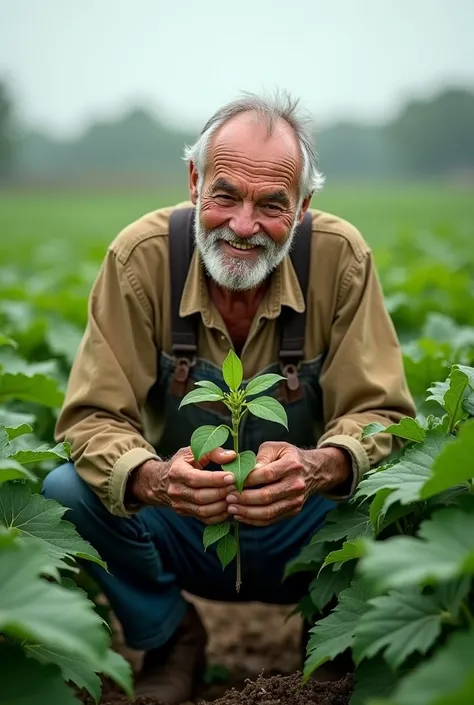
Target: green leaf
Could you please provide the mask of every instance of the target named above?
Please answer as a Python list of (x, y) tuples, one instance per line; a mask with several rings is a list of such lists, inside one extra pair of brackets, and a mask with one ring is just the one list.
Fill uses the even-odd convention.
[(346, 541), (341, 549), (330, 552), (327, 556), (323, 564), (323, 568), (331, 564), (338, 563), (342, 564), (353, 559), (360, 558), (365, 554), (365, 544), (360, 540)]
[(109, 648), (106, 653), (105, 659), (100, 666), (100, 672), (102, 673), (114, 681), (129, 697), (133, 698), (133, 675), (130, 663), (126, 660), (117, 652)]
[(422, 595), (420, 589), (415, 588), (401, 592), (393, 591), (386, 595), (369, 600), (370, 609), (362, 616), (355, 630), (353, 653), (357, 664), (364, 658), (371, 658), (382, 650), (387, 663), (396, 671), (412, 653), (417, 652), (424, 655), (435, 641), (441, 632), (442, 609), (436, 599), (427, 595)]
[(4, 426), (8, 431), (13, 430), (18, 427), (24, 425), (31, 426), (35, 421), (36, 415), (16, 412), (8, 408), (0, 408), (0, 426)]
[(229, 533), (230, 529), (230, 522), (225, 522), (220, 524), (210, 525), (206, 527), (203, 533), (203, 542), (205, 550), (214, 543), (218, 541)]
[(222, 398), (222, 393), (218, 394), (216, 392), (203, 388), (199, 388), (191, 391), (184, 396), (178, 408), (180, 409), (182, 407), (189, 404), (213, 401), (220, 401)]
[(31, 494), (27, 486), (7, 484), (0, 485), (0, 523), (7, 527), (16, 527), (23, 543), (32, 545), (48, 556), (56, 567), (65, 567), (61, 560), (69, 555), (84, 559), (90, 560), (105, 568), (106, 566), (94, 548), (80, 537), (72, 523), (61, 519), (67, 509), (53, 500), (48, 500), (38, 494)]
[(420, 492), (420, 498), (425, 499), (449, 489), (455, 485), (464, 483), (474, 478), (474, 421), (464, 423), (461, 428), (456, 440), (443, 448), (433, 465), (430, 478), (423, 485)]
[(367, 514), (363, 513), (355, 504), (348, 503), (339, 505), (328, 513), (325, 526), (314, 535), (311, 540), (311, 544), (336, 541), (342, 539), (352, 540), (364, 536), (371, 536), (373, 533)]
[(366, 587), (356, 581), (349, 588), (341, 592), (338, 605), (330, 615), (319, 621), (310, 631), (311, 636), (307, 648), (307, 656), (304, 667), (304, 681), (306, 681), (314, 670), (327, 661), (331, 660), (352, 646), (356, 626), (361, 617), (368, 608), (367, 601), (370, 595)]
[(216, 384), (210, 381), (206, 380), (196, 381), (195, 384), (196, 386), (208, 389), (216, 394), (220, 395), (220, 398), (224, 399), (224, 394), (220, 387)]
[(82, 658), (80, 654), (69, 654), (66, 652), (44, 647), (40, 645), (26, 645), (26, 652), (33, 658), (45, 665), (52, 663), (57, 665), (61, 669), (61, 673), (65, 681), (74, 683), (79, 688), (85, 688), (92, 697), (97, 704), (101, 695), (101, 682), (90, 664), (87, 660)]
[(32, 658), (28, 658), (20, 647), (0, 642), (0, 675), (1, 691), (0, 696), (2, 705), (44, 705), (80, 705), (80, 701), (75, 697), (72, 691), (65, 683), (58, 667), (54, 665), (44, 666)]
[(382, 657), (377, 657), (369, 661), (365, 659), (357, 668), (355, 672), (355, 685), (353, 693), (348, 705), (368, 705), (374, 702), (373, 698), (387, 698), (393, 691), (399, 679), (398, 677), (383, 659)]
[(242, 492), (246, 478), (247, 478), (254, 468), (256, 463), (256, 455), (251, 451), (248, 450), (238, 454), (235, 460), (225, 464), (225, 471), (234, 474), (236, 487), (238, 492)]
[(341, 570), (327, 569), (322, 570), (318, 575), (310, 584), (309, 591), (312, 602), (319, 612), (326, 606), (334, 596), (338, 596), (341, 591), (348, 588), (353, 578), (354, 572), (354, 567), (352, 563), (347, 562), (342, 565)]
[(11, 528), (7, 528), (0, 523), (0, 549), (12, 546), (15, 542), (15, 540), (18, 535), (17, 529)]
[(435, 592), (438, 601), (456, 620), (460, 612), (463, 600), (466, 599), (470, 591), (472, 580), (471, 576), (464, 576), (462, 578), (448, 581), (438, 585)]
[(376, 586), (377, 591), (414, 585), (434, 584), (466, 575), (474, 575), (474, 515), (464, 512), (457, 508), (440, 509), (433, 514), (432, 518), (422, 523), (419, 532), (419, 538), (397, 536), (382, 542), (365, 542), (365, 554), (359, 565), (360, 572)]
[(410, 504), (420, 499), (420, 492), (427, 479), (431, 476), (431, 468), (435, 460), (441, 451), (448, 443), (453, 442), (453, 438), (434, 432), (430, 432), (423, 443), (416, 447), (408, 448), (397, 463), (386, 468), (370, 473), (360, 484), (355, 496), (357, 498), (374, 496), (380, 489), (388, 489), (392, 490), (386, 497), (382, 510), (384, 513), (394, 503), (398, 501), (403, 505)]
[(230, 430), (227, 426), (223, 425), (218, 426), (206, 425), (196, 429), (192, 435), (190, 445), (196, 462), (206, 454), (222, 446), (229, 436)]
[(233, 535), (229, 533), (220, 539), (217, 545), (217, 554), (221, 563), (224, 568), (230, 563), (237, 554), (237, 544), (236, 540)]
[(0, 484), (1, 484), (7, 481), (16, 480), (28, 480), (34, 482), (38, 479), (32, 472), (25, 468), (15, 460), (12, 458), (7, 458), (5, 459), (0, 459)]
[(410, 417), (403, 417), (399, 423), (390, 425), (386, 427), (379, 423), (374, 422), (365, 426), (362, 434), (362, 438), (375, 435), (382, 432), (394, 435), (410, 441), (419, 442), (424, 442), (426, 435), (426, 430), (420, 425), (418, 421)]
[(23, 546), (14, 550), (2, 551), (0, 562), (0, 631), (14, 638), (41, 644), (54, 650), (64, 650), (71, 653), (79, 653), (91, 663), (99, 662), (104, 657), (108, 641), (108, 636), (102, 625), (102, 619), (94, 612), (93, 604), (74, 591), (68, 590), (38, 577), (44, 565), (44, 558), (36, 546)]
[(15, 348), (19, 347), (18, 346), (17, 342), (1, 333), (0, 334), (0, 347), (3, 346), (9, 346)]
[(63, 402), (64, 394), (59, 388), (57, 382), (53, 379), (43, 374), (33, 374), (29, 375), (22, 372), (14, 373), (4, 373), (0, 374), (0, 403), (3, 404), (11, 400), (17, 400), (36, 403), (53, 408), (59, 408)]
[(285, 377), (277, 374), (265, 374), (251, 380), (248, 384), (245, 389), (245, 393), (247, 397), (258, 394), (268, 389), (277, 383), (286, 379)]
[(225, 359), (222, 368), (224, 380), (231, 391), (238, 391), (243, 379), (243, 370), (241, 361), (232, 349), (230, 349), (228, 354)]
[(474, 673), (472, 656), (474, 652), (474, 627), (470, 631), (457, 633), (448, 640), (447, 644), (440, 648), (430, 660), (424, 662), (402, 680), (390, 699), (390, 705), (472, 705), (472, 695), (474, 691)]
[(253, 415), (266, 420), (279, 423), (288, 429), (288, 421), (286, 412), (283, 406), (277, 400), (272, 397), (264, 396), (247, 403), (247, 408)]
[(319, 569), (327, 553), (326, 548), (323, 544), (311, 544), (302, 548), (299, 554), (286, 563), (283, 580), (296, 573), (301, 572), (315, 571)]
[(4, 426), (0, 426), (0, 458), (8, 458), (11, 451), (11, 448), (9, 440), (9, 435), (6, 428)]
[(463, 372), (460, 369), (454, 368), (449, 377), (449, 387), (445, 394), (444, 394), (443, 405), (449, 415), (450, 425), (450, 429), (453, 429), (460, 419), (463, 417), (464, 411), (462, 407), (462, 402), (465, 391), (468, 385), (468, 376)]
[(19, 450), (10, 456), (13, 459), (23, 464), (37, 463), (48, 460), (61, 460), (68, 461), (70, 458), (70, 445), (68, 444), (61, 443), (51, 448), (46, 445), (33, 450)]
[(31, 425), (24, 423), (14, 427), (4, 427), (7, 433), (10, 441), (16, 438), (33, 432), (33, 429)]

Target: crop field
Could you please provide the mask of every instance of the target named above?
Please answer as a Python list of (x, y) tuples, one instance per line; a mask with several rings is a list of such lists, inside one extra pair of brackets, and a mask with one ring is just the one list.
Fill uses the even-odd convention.
[[(234, 683), (246, 688), (215, 701), (223, 704), (344, 705), (472, 705), (474, 688), (474, 266), (474, 189), (440, 183), (403, 185), (350, 185), (327, 188), (311, 205), (335, 213), (355, 223), (373, 249), (388, 308), (402, 343), (406, 374), (419, 414), (387, 430), (372, 423), (363, 433), (392, 433), (406, 442), (385, 466), (372, 470), (361, 483), (353, 501), (331, 511), (326, 526), (287, 567), (287, 575), (303, 570), (311, 575), (309, 594), (295, 608), (297, 614), (285, 624), (286, 608), (236, 607), (201, 605), (215, 631), (204, 699), (210, 701)], [(187, 193), (68, 192), (0, 192), (0, 705), (54, 705), (130, 702), (123, 694), (133, 697), (132, 669), (119, 646), (119, 637), (104, 628), (104, 618), (114, 624), (95, 587), (78, 568), (77, 559), (103, 564), (100, 555), (76, 533), (62, 507), (41, 497), (41, 481), (54, 466), (70, 457), (68, 445), (54, 445), (53, 427), (86, 319), (88, 295), (107, 246), (122, 228), (145, 212), (186, 199)], [(352, 656), (355, 676), (323, 687), (310, 677), (322, 666), (342, 654)], [(298, 677), (298, 634), (301, 614), (311, 623), (306, 655)], [(268, 678), (255, 681), (262, 666), (270, 670)], [(231, 631), (236, 640), (232, 646), (226, 639)]]

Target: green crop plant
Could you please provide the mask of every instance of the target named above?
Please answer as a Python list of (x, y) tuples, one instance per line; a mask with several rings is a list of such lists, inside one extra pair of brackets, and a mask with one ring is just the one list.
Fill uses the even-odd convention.
[[(241, 361), (234, 351), (230, 350), (222, 365), (222, 374), (229, 391), (224, 391), (213, 382), (204, 380), (196, 382), (197, 389), (190, 391), (182, 400), (179, 408), (192, 403), (211, 402), (223, 402), (230, 411), (231, 425), (222, 424), (218, 426), (207, 425), (199, 427), (192, 434), (190, 445), (196, 463), (206, 454), (222, 446), (231, 435), (236, 458), (225, 465), (225, 471), (234, 474), (236, 490), (242, 492), (246, 479), (255, 467), (256, 457), (253, 451), (239, 449), (239, 427), (246, 414), (250, 413), (259, 418), (279, 423), (288, 429), (288, 423), (285, 409), (275, 398), (268, 396), (257, 396), (285, 378), (277, 374), (265, 374), (251, 379), (245, 387), (242, 386), (243, 372)], [(214, 525), (207, 526), (203, 534), (204, 549), (217, 542), (217, 554), (224, 569), (236, 557), (236, 590), (239, 591), (241, 586), (241, 558), (238, 520), (234, 519), (233, 530), (229, 521)]]

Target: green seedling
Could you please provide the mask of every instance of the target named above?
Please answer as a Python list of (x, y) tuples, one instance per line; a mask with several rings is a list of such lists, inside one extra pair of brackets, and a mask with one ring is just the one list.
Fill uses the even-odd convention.
[[(252, 379), (243, 389), (243, 368), (239, 358), (231, 349), (222, 365), (223, 377), (229, 391), (224, 393), (214, 382), (204, 380), (196, 382), (197, 388), (188, 393), (182, 400), (179, 408), (188, 404), (204, 402), (223, 402), (231, 412), (231, 427), (225, 424), (217, 426), (206, 425), (197, 428), (192, 435), (190, 445), (196, 463), (206, 454), (222, 446), (231, 435), (236, 458), (232, 462), (225, 464), (223, 469), (234, 475), (237, 491), (242, 492), (246, 479), (255, 467), (256, 457), (252, 451), (239, 449), (239, 430), (240, 424), (247, 413), (266, 420), (279, 423), (288, 428), (287, 414), (284, 408), (275, 398), (268, 396), (261, 396), (252, 399), (285, 378), (277, 374), (265, 374)], [(203, 543), (205, 549), (217, 542), (217, 554), (224, 569), (236, 557), (236, 589), (238, 593), (241, 586), (241, 556), (239, 540), (239, 523), (234, 518), (233, 533), (230, 521), (214, 525), (207, 526), (203, 534)]]

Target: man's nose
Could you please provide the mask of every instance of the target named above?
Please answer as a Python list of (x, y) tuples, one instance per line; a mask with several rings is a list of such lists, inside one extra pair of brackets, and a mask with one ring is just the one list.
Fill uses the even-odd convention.
[(258, 233), (260, 229), (259, 225), (255, 218), (254, 211), (252, 204), (242, 204), (232, 216), (229, 222), (230, 227), (239, 237), (246, 238)]

